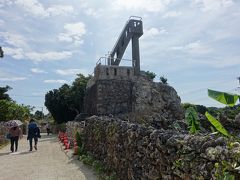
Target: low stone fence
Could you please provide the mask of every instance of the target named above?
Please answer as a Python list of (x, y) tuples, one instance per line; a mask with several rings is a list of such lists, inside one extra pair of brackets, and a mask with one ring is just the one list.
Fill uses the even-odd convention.
[(85, 121), (80, 122), (68, 121), (70, 122), (66, 123), (66, 131), (68, 135), (68, 138), (70, 142), (70, 146), (73, 147), (73, 143), (74, 143), (75, 136), (77, 132), (82, 133), (85, 126)]
[[(214, 135), (190, 135), (171, 130), (157, 130), (153, 128), (147, 128), (137, 124), (133, 124), (113, 118), (92, 116), (92, 117), (86, 119), (83, 128), (79, 122), (67, 122), (67, 131), (70, 136), (74, 136), (74, 133), (78, 131), (81, 132), (85, 150), (96, 159), (101, 161), (106, 167), (116, 172), (118, 179), (177, 179), (211, 179), (225, 171), (222, 167), (223, 163), (231, 164), (233, 163), (240, 164), (240, 144), (236, 142), (231, 144), (231, 147), (226, 143), (226, 139), (222, 137)], [(234, 170), (230, 174), (235, 174), (235, 178), (239, 178), (239, 172)]]
[(4, 122), (0, 122), (0, 145), (6, 143), (7, 141), (7, 139), (5, 137), (8, 132), (7, 128), (4, 126)]

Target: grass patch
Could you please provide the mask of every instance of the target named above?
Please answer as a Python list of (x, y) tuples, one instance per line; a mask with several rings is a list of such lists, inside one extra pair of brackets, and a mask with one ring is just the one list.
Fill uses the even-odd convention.
[(9, 144), (8, 140), (7, 142), (3, 143), (0, 144), (0, 149), (1, 149)]

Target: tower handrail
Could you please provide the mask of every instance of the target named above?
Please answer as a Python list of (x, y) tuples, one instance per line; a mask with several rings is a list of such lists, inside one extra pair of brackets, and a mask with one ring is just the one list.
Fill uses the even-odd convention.
[[(96, 65), (101, 64), (101, 63), (104, 58), (104, 65), (107, 65), (107, 62), (108, 58), (109, 58), (111, 57), (104, 57), (100, 57), (96, 63)], [(112, 59), (117, 60), (118, 59), (123, 61), (134, 62), (136, 61), (132, 59), (121, 58), (123, 59), (117, 58), (111, 58)]]

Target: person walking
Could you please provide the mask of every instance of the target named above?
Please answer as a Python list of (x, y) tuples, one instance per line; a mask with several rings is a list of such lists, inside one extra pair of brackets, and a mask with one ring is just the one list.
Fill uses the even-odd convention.
[(47, 136), (48, 135), (49, 137), (50, 131), (50, 126), (48, 122), (46, 125)]
[(41, 138), (40, 131), (40, 130), (35, 121), (33, 120), (35, 119), (31, 119), (29, 124), (28, 127), (28, 133), (27, 140), (29, 140), (30, 150), (28, 151), (32, 151), (33, 147), (32, 146), (32, 142), (34, 139), (34, 149), (37, 150), (38, 137), (39, 138)]
[(9, 132), (11, 144), (10, 148), (11, 152), (14, 152), (14, 143), (15, 145), (15, 152), (17, 152), (18, 148), (18, 142), (19, 138), (22, 138), (22, 131), (20, 127), (18, 126), (14, 127), (13, 127), (9, 129)]

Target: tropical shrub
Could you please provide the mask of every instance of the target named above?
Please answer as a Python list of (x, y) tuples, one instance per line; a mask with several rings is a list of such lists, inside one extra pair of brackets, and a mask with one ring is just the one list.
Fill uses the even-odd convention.
[[(229, 106), (232, 107), (236, 104), (237, 101), (240, 97), (239, 95), (235, 94), (228, 93), (224, 92), (217, 91), (208, 89), (208, 96), (221, 103)], [(205, 113), (205, 114), (210, 123), (215, 127), (217, 131), (226, 136), (229, 136), (229, 133), (227, 131), (218, 120), (213, 117), (207, 110)]]
[(148, 71), (147, 72), (146, 70), (145, 75), (151, 79), (152, 81), (156, 76), (156, 74), (152, 72)]
[(31, 108), (29, 106), (19, 105), (16, 103), (12, 101), (4, 100), (0, 100), (0, 121), (7, 121), (13, 119), (25, 120), (29, 118), (30, 116), (30, 112)]
[(163, 84), (168, 84), (167, 81), (167, 77), (166, 79), (163, 75), (162, 77), (161, 75), (160, 80)]
[(185, 120), (187, 121), (189, 129), (189, 132), (193, 134), (197, 133), (200, 129), (200, 125), (198, 116), (196, 110), (192, 107), (190, 107), (186, 110), (185, 115)]
[(217, 131), (226, 136), (230, 136), (229, 135), (227, 131), (218, 120), (213, 117), (212, 115), (207, 112), (205, 114), (210, 123), (215, 127)]

